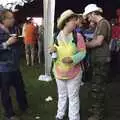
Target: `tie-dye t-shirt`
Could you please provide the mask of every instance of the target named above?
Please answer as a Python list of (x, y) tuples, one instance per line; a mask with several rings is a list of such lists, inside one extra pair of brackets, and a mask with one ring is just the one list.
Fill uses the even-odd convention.
[[(84, 58), (86, 53), (86, 49), (85, 45), (84, 40), (81, 34), (77, 33), (77, 47), (76, 45), (73, 41), (73, 35), (72, 33), (66, 36), (64, 34), (62, 30), (58, 35), (57, 37), (58, 43), (58, 47), (56, 44), (55, 46), (57, 49), (57, 59), (55, 63), (54, 64), (53, 70), (54, 74), (57, 79), (66, 80), (72, 79), (78, 75), (81, 71), (80, 62)], [(73, 61), (74, 62), (70, 64), (66, 64), (62, 62), (62, 59), (65, 57), (71, 57)]]

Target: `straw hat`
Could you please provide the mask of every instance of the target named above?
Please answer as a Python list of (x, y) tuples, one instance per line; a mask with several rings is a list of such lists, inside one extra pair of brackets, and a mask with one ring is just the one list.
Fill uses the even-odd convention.
[(96, 11), (98, 11), (103, 12), (102, 8), (99, 7), (95, 4), (90, 4), (86, 6), (84, 11), (83, 16), (85, 17), (90, 13)]
[(76, 14), (71, 10), (70, 9), (65, 11), (60, 15), (60, 18), (58, 19), (57, 26), (60, 30), (61, 29), (63, 22), (70, 17), (75, 15), (76, 16), (78, 15)]
[(80, 16), (84, 16), (83, 15), (82, 13), (80, 13), (76, 15)]

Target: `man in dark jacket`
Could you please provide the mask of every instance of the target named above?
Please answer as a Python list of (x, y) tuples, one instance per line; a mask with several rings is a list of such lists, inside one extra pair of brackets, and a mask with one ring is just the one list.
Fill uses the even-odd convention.
[(13, 14), (8, 10), (3, 10), (0, 15), (0, 74), (1, 94), (1, 98), (2, 104), (4, 108), (5, 114), (7, 120), (19, 120), (15, 115), (12, 104), (10, 95), (9, 94), (11, 85), (12, 86), (14, 87), (16, 91), (16, 95), (19, 106), (22, 111), (26, 111), (26, 110), (28, 107), (26, 96), (24, 88), (24, 85), (22, 77), (20, 70), (20, 66), (19, 62), (20, 58), (20, 47), (17, 35), (16, 33), (13, 34), (11, 30), (13, 29), (10, 29), (14, 26), (14, 22), (15, 22)]

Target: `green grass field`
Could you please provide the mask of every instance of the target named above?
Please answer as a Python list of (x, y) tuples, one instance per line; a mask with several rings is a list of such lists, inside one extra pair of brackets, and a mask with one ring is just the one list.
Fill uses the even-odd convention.
[[(40, 117), (40, 120), (54, 120), (55, 118), (56, 113), (57, 109), (57, 93), (56, 84), (54, 80), (51, 82), (44, 82), (38, 81), (38, 76), (42, 73), (44, 72), (44, 66), (42, 65), (37, 65), (34, 67), (27, 67), (25, 63), (25, 61), (22, 61), (21, 69), (23, 76), (26, 87), (27, 94), (28, 98), (29, 105), (32, 112), (33, 113), (27, 114), (25, 114), (21, 116), (21, 119), (24, 120), (35, 120), (35, 117), (38, 116)], [(80, 93), (83, 93), (80, 95), (84, 97), (81, 97), (81, 105), (82, 103), (82, 101), (84, 101), (84, 105), (82, 105), (81, 106), (82, 119), (83, 118), (88, 115), (85, 113), (87, 105), (87, 94), (86, 90), (83, 90), (87, 88), (82, 88), (84, 89), (80, 91), (85, 91)], [(11, 91), (13, 100), (14, 108), (16, 113), (19, 114), (19, 109), (18, 109), (15, 97), (15, 94), (13, 88)], [(53, 97), (53, 101), (51, 102), (46, 102), (45, 100), (48, 96), (52, 96)], [(0, 105), (1, 110), (0, 115), (0, 120), (2, 120), (3, 116), (3, 110), (1, 106)], [(83, 120), (85, 120), (84, 118)]]

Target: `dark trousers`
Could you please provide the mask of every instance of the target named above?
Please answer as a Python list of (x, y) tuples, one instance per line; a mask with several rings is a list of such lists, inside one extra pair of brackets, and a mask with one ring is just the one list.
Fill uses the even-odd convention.
[(9, 118), (10, 117), (14, 116), (15, 114), (13, 110), (13, 109), (10, 93), (10, 87), (13, 86), (15, 88), (17, 101), (19, 106), (22, 111), (25, 111), (28, 107), (27, 99), (26, 98), (26, 94), (24, 89), (24, 85), (21, 73), (18, 69), (18, 71), (10, 72), (1, 72), (0, 75), (0, 83), (1, 87), (0, 85), (1, 91), (1, 98), (2, 104), (4, 108), (5, 112), (5, 116)]
[(112, 75), (114, 76), (111, 77), (116, 77), (114, 75), (116, 75), (120, 73), (120, 51), (116, 52), (116, 51), (112, 52), (111, 53), (111, 67), (110, 65), (111, 69), (111, 72), (110, 70), (111, 74)]
[(108, 77), (108, 75), (109, 63), (101, 64), (103, 63), (97, 63), (93, 65), (92, 64), (93, 69), (91, 85), (92, 85), (91, 88), (92, 86), (91, 90), (92, 102), (92, 106), (91, 110), (93, 111), (91, 111), (93, 115), (97, 116), (98, 120), (102, 120), (104, 119), (105, 109), (105, 90)]

